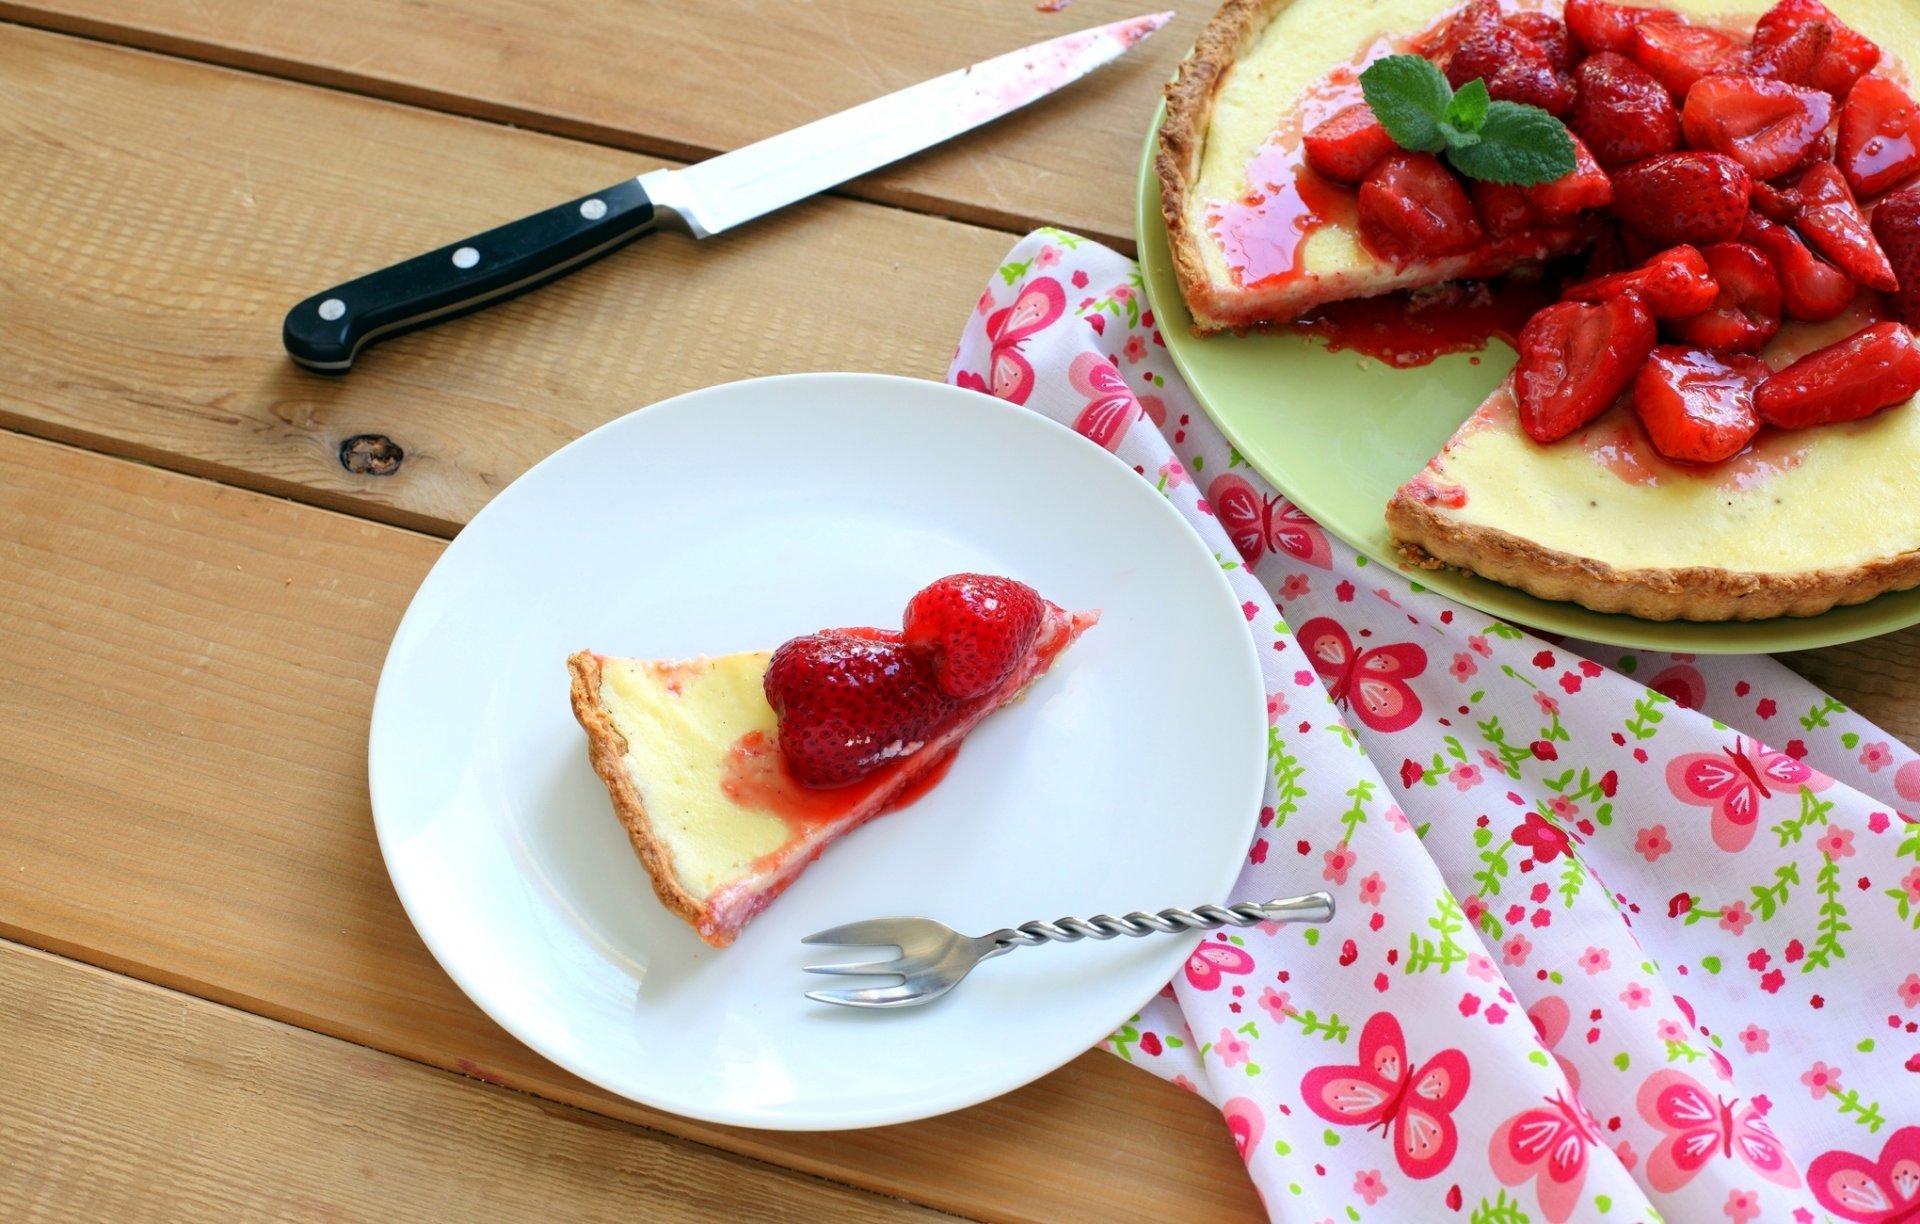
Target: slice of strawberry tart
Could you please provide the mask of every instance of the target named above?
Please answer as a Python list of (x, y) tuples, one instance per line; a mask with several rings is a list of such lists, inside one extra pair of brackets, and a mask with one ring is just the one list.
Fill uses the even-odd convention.
[(796, 637), (776, 649), (675, 661), (609, 657), (582, 650), (569, 658), (572, 707), (588, 738), (589, 754), (660, 900), (714, 947), (726, 947), (828, 844), (886, 811), (908, 805), (940, 780), (964, 737), (987, 716), (1017, 700), (1098, 617), (1096, 612), (1068, 613), (1019, 582), (999, 576), (957, 573), (917, 592), (906, 608), (902, 629), (838, 628)]

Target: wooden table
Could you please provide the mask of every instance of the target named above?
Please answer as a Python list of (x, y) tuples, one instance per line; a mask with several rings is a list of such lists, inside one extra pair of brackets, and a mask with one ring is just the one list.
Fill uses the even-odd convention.
[[(286, 306), (333, 282), (650, 167), (703, 157), (1001, 50), (1140, 11), (1130, 0), (1083, 0), (1056, 14), (1019, 0), (952, 6), (872, 0), (560, 3), (556, 0), (343, 0), (298, 7), (247, 0), (0, 0), (0, 796), (0, 1217), (33, 1219), (918, 1217), (938, 1213), (993, 1220), (1228, 1220), (1260, 1214), (1222, 1123), (1201, 1101), (1096, 1051), (1005, 1099), (925, 1123), (851, 1133), (787, 1136), (697, 1124), (617, 1099), (552, 1067), (486, 1020), (437, 968), (400, 910), (376, 848), (364, 779), (369, 707), (385, 647), (416, 585), (452, 535), (502, 486), (567, 440), (637, 406), (716, 381), (808, 369), (876, 370), (937, 379), (985, 278), (1018, 233), (1052, 222), (1130, 250), (1134, 170), (1157, 90), (1207, 14), (1199, 4), (1119, 64), (994, 127), (705, 245), (659, 236), (527, 299), (377, 348), (348, 379), (328, 380), (294, 369), (277, 342)], [(1920, 631), (1788, 658), (1787, 662), (1908, 741), (1920, 738)], [(391, 438), (406, 456), (391, 476), (347, 471), (341, 443), (360, 434)]]

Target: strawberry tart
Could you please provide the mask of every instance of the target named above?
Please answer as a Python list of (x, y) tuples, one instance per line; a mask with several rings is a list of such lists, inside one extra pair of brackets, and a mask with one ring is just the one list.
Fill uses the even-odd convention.
[(1394, 541), (1414, 565), (1459, 567), (1540, 596), (1653, 619), (1725, 620), (1807, 615), (1920, 584), (1920, 507), (1911, 486), (1920, 465), (1920, 339), (1920, 108), (1883, 45), (1920, 46), (1920, 9), (1858, 0), (1841, 16), (1818, 0), (1781, 0), (1755, 19), (1724, 16), (1722, 0), (1678, 0), (1664, 9), (1587, 0), (1518, 9), (1487, 0), (1457, 6), (1389, 0), (1368, 9), (1389, 24), (1359, 51), (1343, 5), (1228, 1), (1169, 102), (1206, 123), (1176, 131), (1161, 152), (1163, 198), (1184, 292), (1201, 331), (1283, 320), (1336, 294), (1369, 295), (1559, 255), (1531, 278), (1552, 299), (1520, 328), (1514, 374), (1391, 499), (1386, 516)]
[(964, 737), (987, 716), (1016, 701), (1097, 618), (1097, 612), (1067, 613), (1022, 583), (991, 575), (961, 574), (937, 580), (912, 598), (899, 629), (839, 628), (796, 637), (776, 649), (675, 661), (610, 657), (583, 650), (568, 658), (573, 709), (588, 738), (589, 756), (661, 902), (714, 947), (726, 947), (826, 846), (874, 817), (912, 802), (941, 778)]

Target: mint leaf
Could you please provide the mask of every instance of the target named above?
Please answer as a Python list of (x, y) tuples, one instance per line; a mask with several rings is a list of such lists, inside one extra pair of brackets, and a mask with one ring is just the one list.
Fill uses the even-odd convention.
[(1391, 137), (1402, 147), (1411, 151), (1437, 153), (1449, 146), (1440, 126), (1455, 95), (1435, 64), (1417, 55), (1393, 55), (1376, 60), (1361, 73), (1360, 81), (1366, 102)]
[(1455, 92), (1443, 115), (1443, 122), (1461, 131), (1470, 133), (1477, 132), (1485, 118), (1491, 99), (1484, 79), (1475, 78)]
[(1490, 102), (1478, 131), (1478, 141), (1470, 145), (1453, 145), (1448, 152), (1449, 161), (1463, 174), (1486, 181), (1524, 186), (1549, 182), (1574, 171), (1576, 162), (1572, 138), (1560, 121), (1540, 108), (1503, 101)]

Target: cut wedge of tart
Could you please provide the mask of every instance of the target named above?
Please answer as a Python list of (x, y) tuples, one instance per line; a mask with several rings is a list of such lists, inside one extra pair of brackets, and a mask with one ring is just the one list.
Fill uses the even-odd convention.
[[(1572, 434), (1549, 444), (1536, 443), (1520, 426), (1511, 379), (1464, 423), (1427, 467), (1400, 488), (1387, 506), (1386, 519), (1396, 545), (1418, 566), (1456, 566), (1545, 598), (1656, 620), (1742, 620), (1811, 615), (1920, 584), (1920, 498), (1913, 495), (1920, 464), (1920, 415), (1909, 402), (1855, 420), (1790, 430), (1764, 427), (1738, 456), (1713, 464), (1676, 463), (1658, 454), (1627, 396)], [(1864, 328), (1872, 319), (1860, 306), (1825, 324), (1787, 324), (1761, 356), (1775, 370)]]
[[(900, 630), (834, 630), (799, 638), (775, 651), (756, 651), (678, 661), (610, 657), (583, 650), (568, 658), (573, 709), (588, 738), (589, 754), (660, 900), (713, 947), (725, 947), (831, 843), (884, 812), (908, 805), (940, 780), (965, 736), (992, 713), (1016, 701), (1097, 618), (1097, 613), (1069, 613), (1038, 597), (1032, 627), (1010, 651), (1003, 636), (989, 642), (1003, 654), (990, 687), (964, 698), (945, 693)], [(841, 699), (864, 683), (873, 697), (850, 706)], [(806, 785), (824, 769), (833, 785)], [(803, 748), (814, 755), (788, 760)]]
[[(1439, 36), (1462, 0), (1380, 0), (1359, 6), (1343, 0), (1228, 0), (1204, 29), (1168, 91), (1155, 164), (1173, 266), (1197, 333), (1286, 323), (1328, 303), (1427, 287), (1457, 279), (1481, 279), (1583, 249), (1594, 239), (1577, 210), (1550, 222), (1531, 219), (1505, 226), (1469, 206), (1463, 216), (1473, 220), (1464, 237), (1395, 248), (1376, 241), (1361, 219), (1359, 175), (1347, 184), (1328, 178), (1308, 164), (1305, 136), (1362, 99), (1359, 72), (1382, 56), (1416, 52)], [(1386, 143), (1387, 156), (1425, 157), (1403, 154)]]

